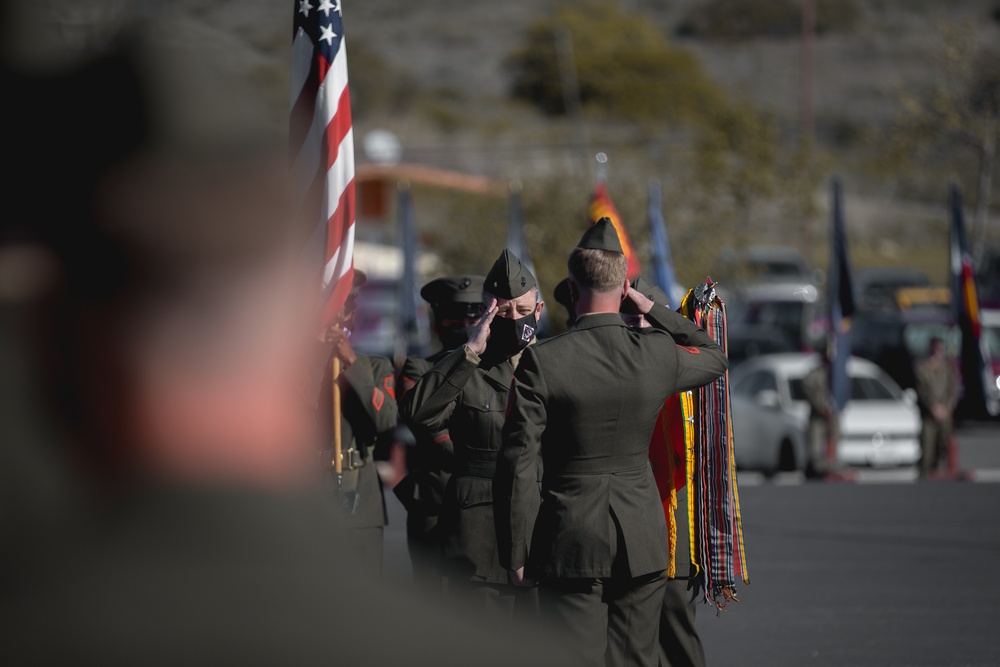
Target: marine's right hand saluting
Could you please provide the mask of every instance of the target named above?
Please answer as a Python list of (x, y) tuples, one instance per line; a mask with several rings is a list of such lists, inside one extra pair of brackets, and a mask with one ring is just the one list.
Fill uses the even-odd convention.
[(648, 314), (655, 303), (644, 294), (632, 287), (630, 287), (622, 304), (621, 312), (633, 314)]
[(470, 350), (480, 356), (484, 354), (490, 333), (490, 325), (498, 311), (497, 301), (494, 297), (489, 303), (486, 310), (480, 320), (469, 339), (467, 344)]

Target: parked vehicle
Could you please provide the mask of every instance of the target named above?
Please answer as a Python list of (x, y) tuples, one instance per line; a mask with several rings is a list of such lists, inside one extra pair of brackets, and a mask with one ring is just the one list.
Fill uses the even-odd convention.
[(858, 269), (853, 272), (853, 285), (859, 310), (898, 310), (900, 306), (896, 297), (900, 289), (931, 287), (931, 281), (924, 271), (916, 268), (900, 267), (871, 267)]
[[(734, 444), (737, 465), (740, 469), (759, 470), (769, 475), (779, 471), (805, 470), (808, 460), (807, 436), (809, 409), (803, 385), (804, 376), (820, 361), (818, 355), (811, 353), (788, 353), (760, 356), (746, 361), (731, 371)], [(919, 442), (920, 418), (913, 389), (905, 391), (874, 363), (853, 356), (848, 363), (848, 372), (851, 379), (851, 398), (840, 417), (841, 437), (836, 451), (839, 463), (851, 466), (905, 466), (917, 463), (920, 453)]]
[(915, 385), (914, 368), (915, 362), (927, 354), (931, 337), (938, 337), (944, 339), (951, 353), (956, 355), (960, 347), (960, 332), (955, 323), (952, 311), (950, 291), (946, 288), (925, 287), (898, 289), (895, 298), (897, 308), (857, 312), (852, 319), (850, 335), (853, 354), (876, 363), (905, 389)]
[(984, 380), (986, 405), (987, 413), (994, 417), (1000, 415), (1000, 309), (990, 309), (981, 311), (982, 334), (981, 339), (982, 347), (987, 363)]
[(727, 354), (731, 368), (748, 359), (767, 354), (799, 351), (781, 330), (773, 326), (761, 325), (746, 325), (728, 329)]
[(768, 327), (778, 330), (795, 351), (809, 351), (820, 348), (825, 335), (825, 322), (821, 294), (813, 283), (796, 282), (764, 282), (747, 285), (739, 289), (726, 300), (731, 331), (738, 331), (751, 327)]
[(750, 246), (745, 250), (743, 259), (751, 273), (759, 281), (781, 281), (816, 282), (816, 274), (801, 253), (794, 248), (782, 246)]
[(722, 248), (715, 262), (718, 267), (715, 271), (719, 274), (716, 278), (721, 278), (724, 284), (737, 280), (745, 282), (801, 282), (819, 284), (823, 279), (823, 272), (813, 269), (800, 251), (794, 247), (782, 246), (751, 245), (743, 248), (736, 248), (729, 246)]

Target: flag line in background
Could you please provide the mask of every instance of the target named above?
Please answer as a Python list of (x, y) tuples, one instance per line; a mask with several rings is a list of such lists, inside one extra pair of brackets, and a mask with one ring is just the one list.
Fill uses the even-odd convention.
[(964, 411), (979, 417), (987, 410), (986, 383), (993, 379), (985, 376), (986, 370), (992, 367), (989, 351), (981, 342), (982, 326), (980, 316), (980, 305), (974, 277), (973, 262), (965, 229), (961, 192), (955, 184), (950, 184), (949, 191), (950, 224), (949, 229), (950, 263), (950, 281), (953, 316), (961, 334), (961, 347), (959, 354), (963, 391), (960, 404)]
[(520, 184), (512, 181), (509, 185), (508, 194), (508, 225), (506, 239), (506, 247), (514, 253), (537, 280), (537, 273), (532, 261), (524, 227), (524, 215)]
[(610, 218), (614, 226), (628, 262), (628, 270), (627, 277), (630, 281), (637, 277), (641, 274), (641, 269), (637, 254), (628, 235), (623, 221), (608, 193), (606, 180), (599, 178), (596, 184), (589, 206), (590, 223), (594, 224), (603, 217)]
[(293, 180), (302, 185), (301, 198), (307, 213), (316, 224), (305, 251), (308, 261), (322, 264), (322, 315), (324, 324), (336, 316), (346, 301), (352, 286), (355, 213), (355, 180), (354, 149), (347, 62), (340, 0), (295, 0), (291, 65), (291, 98), (289, 146)]
[(830, 359), (830, 381), (831, 391), (837, 411), (842, 411), (849, 399), (851, 389), (847, 369), (848, 360), (851, 354), (850, 331), (850, 319), (855, 311), (855, 304), (846, 232), (844, 226), (842, 199), (842, 187), (839, 178), (833, 177), (831, 184), (832, 211), (831, 220), (830, 255), (827, 282), (827, 306), (829, 314), (830, 338), (827, 349)]
[(662, 212), (662, 197), (659, 183), (651, 181), (648, 187), (648, 221), (650, 226), (651, 258), (653, 265), (655, 282), (671, 301), (671, 306), (677, 298), (678, 307), (680, 302), (675, 292), (677, 285), (666, 227)]
[[(525, 217), (522, 198), (522, 187), (519, 182), (513, 181), (508, 185), (508, 223), (505, 247), (515, 254), (536, 279), (539, 291), (541, 288), (541, 282), (532, 260), (525, 228)], [(549, 330), (548, 310), (544, 309), (537, 324), (536, 336), (543, 337)]]

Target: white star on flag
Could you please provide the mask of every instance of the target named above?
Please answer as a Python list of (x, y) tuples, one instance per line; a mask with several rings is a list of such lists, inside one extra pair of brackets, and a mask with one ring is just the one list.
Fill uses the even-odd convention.
[(333, 31), (332, 26), (320, 26), (321, 34), (318, 41), (326, 40), (330, 46), (332, 44), (333, 40), (337, 35)]
[(313, 8), (309, 1), (310, 0), (300, 0), (299, 6), (299, 10), (304, 16), (308, 18), (310, 10)]
[(333, 4), (330, 0), (321, 0), (318, 10), (324, 12), (325, 16), (329, 17), (330, 10), (336, 10)]

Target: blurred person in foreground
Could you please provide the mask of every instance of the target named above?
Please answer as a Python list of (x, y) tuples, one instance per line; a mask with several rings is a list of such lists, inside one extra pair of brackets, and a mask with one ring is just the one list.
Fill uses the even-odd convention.
[[(51, 282), (23, 305), (32, 326), (5, 332), (0, 344), (17, 354), (31, 355), (44, 396), (36, 407), (44, 419), (61, 427), (62, 458), (74, 462), (82, 510), (52, 538), (3, 547), (22, 552), (0, 576), (0, 661), (5, 665), (93, 664), (110, 665), (251, 665), (364, 664), (467, 665), (470, 654), (481, 664), (569, 664), (539, 633), (514, 646), (459, 615), (391, 589), (353, 566), (344, 553), (340, 518), (322, 497), (315, 453), (314, 397), (304, 382), (320, 327), (314, 312), (318, 287), (298, 260), (306, 230), (292, 210), (284, 151), (258, 153), (255, 145), (180, 148), (159, 134), (126, 134), (149, 120), (127, 102), (152, 82), (127, 54), (111, 56), (79, 71), (50, 76), (4, 72), (8, 93), (25, 105), (23, 122), (6, 129), (8, 156), (19, 167), (6, 184), (9, 205), (22, 212), (18, 234), (52, 262)], [(51, 159), (83, 141), (93, 150), (71, 150), (78, 178), (67, 180), (67, 197), (51, 197), (57, 166)], [(79, 132), (51, 133), (53, 116), (64, 112), (62, 94), (76, 100), (75, 120), (86, 121)], [(17, 443), (24, 448), (43, 446), (35, 441)]]
[(948, 449), (954, 436), (953, 427), (953, 413), (958, 401), (958, 370), (954, 361), (948, 354), (945, 342), (942, 338), (934, 337), (930, 340), (928, 354), (915, 365), (915, 388), (921, 415), (921, 451), (919, 476), (923, 479), (932, 478), (939, 473), (943, 463), (947, 462)]
[[(431, 430), (415, 425), (411, 430), (415, 442), (406, 450), (407, 475), (392, 489), (407, 511), (407, 543), (415, 581), (441, 592), (444, 573), (441, 551), (442, 541), (439, 520), (446, 490), (454, 465), (454, 447), (447, 429)], [(454, 275), (434, 279), (421, 287), (420, 296), (430, 305), (433, 321), (433, 329), (441, 346), (440, 350), (428, 357), (412, 355), (406, 359), (400, 371), (398, 397), (400, 402), (422, 376), (449, 353), (465, 344), (480, 320), (484, 277), (477, 275)]]
[[(374, 574), (382, 573), (384, 543), (384, 527), (388, 522), (382, 481), (375, 464), (374, 449), (377, 441), (394, 430), (397, 423), (394, 368), (389, 358), (355, 352), (350, 342), (357, 311), (358, 289), (367, 281), (366, 273), (355, 269), (352, 287), (346, 302), (334, 320), (326, 327), (319, 351), (322, 373), (317, 408), (321, 447), (320, 457), (330, 496), (343, 515), (351, 531), (350, 538), (361, 567)], [(339, 374), (336, 379), (340, 401), (340, 425), (342, 473), (338, 480), (334, 467), (333, 358), (339, 362)]]
[[(455, 465), (440, 518), (449, 595), (490, 619), (509, 619), (537, 611), (536, 592), (513, 586), (499, 560), (494, 523), (492, 487), (512, 378), (525, 349), (534, 344), (537, 322), (543, 308), (535, 278), (514, 253), (504, 249), (486, 276), (482, 298), (483, 316), (464, 344), (443, 357), (408, 390), (401, 403), (402, 416), (411, 427), (433, 430), (448, 429), (455, 451)], [(537, 472), (534, 502), (538, 499)]]
[[(666, 583), (669, 547), (665, 518), (649, 461), (649, 444), (659, 411), (669, 395), (709, 383), (727, 370), (726, 356), (705, 332), (684, 317), (667, 309), (652, 311), (652, 303), (626, 281), (627, 262), (611, 220), (604, 217), (586, 231), (568, 261), (570, 294), (578, 317), (571, 330), (527, 348), (517, 368), (493, 486), (500, 560), (518, 586), (539, 583), (541, 612), (568, 641), (578, 665), (658, 665), (657, 633)], [(663, 331), (638, 332), (626, 327), (619, 312), (625, 299), (633, 301), (634, 310), (658, 321)], [(537, 459), (542, 456), (542, 500), (538, 508)]]
[[(691, 557), (690, 544), (690, 525), (687, 500), (686, 452), (681, 437), (673, 444), (666, 436), (669, 408), (665, 405), (658, 415), (650, 444), (649, 456), (668, 527), (674, 526), (675, 540), (672, 551), (675, 565), (672, 572), (668, 568), (668, 578), (660, 615), (658, 650), (659, 654), (659, 667), (702, 667), (706, 664), (704, 650), (695, 622), (701, 586)], [(668, 308), (669, 299), (661, 289), (641, 276), (632, 281), (633, 288), (652, 302), (651, 311), (660, 311), (660, 315), (648, 318), (636, 309), (632, 300), (622, 301), (622, 319), (629, 327), (639, 331), (648, 331), (655, 327), (653, 323), (669, 319), (664, 313)], [(675, 491), (676, 505), (672, 505), (671, 488)]]

